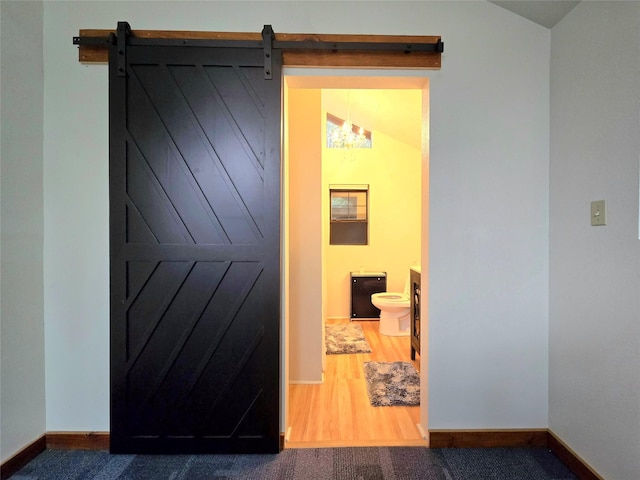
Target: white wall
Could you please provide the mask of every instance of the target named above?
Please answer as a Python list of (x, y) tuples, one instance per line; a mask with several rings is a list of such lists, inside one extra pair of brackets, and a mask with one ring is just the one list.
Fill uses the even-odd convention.
[(340, 2), (341, 12), (338, 16), (323, 2), (243, 2), (239, 15), (239, 2), (113, 2), (46, 2), (44, 7), (45, 57), (45, 299), (48, 430), (107, 430), (109, 426), (108, 399), (108, 331), (107, 74), (105, 66), (80, 66), (70, 38), (82, 28), (114, 28), (118, 20), (128, 20), (134, 29), (258, 31), (268, 22), (278, 32), (301, 32), (442, 35), (445, 43), (442, 70), (431, 75), (431, 199), (429, 428), (547, 427), (548, 345), (548, 177), (549, 31), (487, 2)]
[(47, 431), (109, 431), (109, 349), (108, 150), (108, 79), (106, 66), (84, 66), (77, 63), (78, 53), (70, 39), (90, 22), (99, 28), (117, 24), (111, 18), (119, 13), (117, 7), (101, 21), (88, 12), (109, 10), (108, 4), (97, 2), (94, 6), (81, 2), (44, 2), (44, 64), (45, 68), (44, 105), (44, 222), (45, 231), (44, 263)]
[[(638, 239), (638, 221), (640, 137), (640, 2), (582, 2), (552, 30), (551, 84), (550, 295), (550, 376), (549, 427), (605, 478), (624, 480), (636, 479), (640, 473), (640, 243)], [(590, 227), (590, 201), (602, 199), (607, 202), (608, 226)]]
[(4, 461), (45, 433), (43, 265), (43, 38), (43, 2), (25, 2), (3, 1), (0, 4), (1, 30), (1, 135), (0, 196), (1, 242), (0, 335), (1, 339), (0, 404), (0, 463)]
[(500, 9), (480, 3), (455, 2), (448, 9), (447, 21), (424, 14), (428, 30), (442, 34), (445, 47), (441, 72), (432, 76), (430, 84), (430, 176), (428, 300), (429, 304), (429, 429), (547, 427), (548, 357), (548, 197), (549, 31)]

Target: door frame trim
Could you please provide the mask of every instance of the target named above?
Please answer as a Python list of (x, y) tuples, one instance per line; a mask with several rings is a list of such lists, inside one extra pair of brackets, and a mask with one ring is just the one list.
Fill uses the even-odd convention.
[[(423, 70), (395, 69), (391, 71), (383, 69), (312, 69), (283, 68), (283, 90), (294, 89), (321, 89), (325, 88), (354, 89), (403, 89), (420, 90), (422, 94), (422, 126), (428, 133), (430, 118), (430, 93), (431, 75)], [(423, 136), (421, 165), (422, 187), (421, 198), (423, 214), (421, 221), (421, 235), (422, 239), (421, 254), (422, 261), (421, 266), (423, 272), (428, 272), (428, 253), (429, 225), (428, 221), (429, 195), (424, 193), (424, 189), (429, 185), (429, 154), (430, 150), (429, 135)], [(282, 427), (287, 433), (291, 424), (289, 420), (289, 375), (287, 357), (291, 350), (290, 344), (288, 318), (288, 301), (284, 296), (282, 300), (283, 314), (282, 322), (285, 332), (280, 341), (283, 346), (283, 367), (281, 373), (283, 377), (282, 395), (284, 403), (282, 414), (283, 423)], [(428, 442), (428, 356), (423, 354), (420, 358), (421, 383), (425, 386), (421, 390), (421, 408), (419, 428), (424, 440)], [(425, 334), (421, 336), (422, 351), (426, 351), (428, 342), (428, 309), (426, 299), (421, 306)], [(289, 133), (286, 123), (283, 119), (284, 143)], [(288, 187), (288, 181), (283, 180), (283, 203), (285, 199), (285, 191)], [(288, 280), (283, 277), (283, 295), (289, 292), (286, 288)], [(286, 147), (283, 147), (283, 170), (288, 168), (287, 162), (284, 158)], [(422, 281), (425, 289), (428, 284), (427, 274)], [(285, 228), (286, 220), (283, 224), (283, 242), (286, 237)], [(288, 259), (286, 252), (283, 248), (283, 262)], [(287, 267), (283, 264), (283, 275), (287, 275)], [(287, 115), (286, 102), (282, 117)]]

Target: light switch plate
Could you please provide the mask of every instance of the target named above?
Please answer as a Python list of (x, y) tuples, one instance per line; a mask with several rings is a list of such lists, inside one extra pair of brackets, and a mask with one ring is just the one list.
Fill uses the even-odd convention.
[(602, 226), (606, 225), (606, 206), (604, 200), (597, 201), (591, 201), (591, 226)]

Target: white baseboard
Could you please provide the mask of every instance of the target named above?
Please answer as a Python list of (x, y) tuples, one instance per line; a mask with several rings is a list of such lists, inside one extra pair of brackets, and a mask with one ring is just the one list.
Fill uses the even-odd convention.
[(426, 433), (421, 424), (417, 423), (419, 424), (416, 424), (418, 430), (420, 434), (423, 439), (428, 440), (428, 437)]
[(289, 380), (289, 385), (315, 385), (324, 383), (324, 372), (321, 373), (321, 378), (318, 382), (318, 380), (313, 380), (309, 381), (305, 380)]

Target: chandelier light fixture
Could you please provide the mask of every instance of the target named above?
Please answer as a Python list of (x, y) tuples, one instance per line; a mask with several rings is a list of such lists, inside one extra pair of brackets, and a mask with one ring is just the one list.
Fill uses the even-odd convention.
[(348, 149), (353, 148), (365, 148), (367, 144), (367, 138), (364, 129), (361, 127), (354, 126), (352, 122), (348, 119), (343, 122), (342, 127), (335, 128), (331, 134), (332, 142), (335, 148), (344, 148)]
[(347, 111), (346, 120), (327, 112), (327, 147), (331, 148), (346, 149), (372, 148), (371, 132), (359, 126), (353, 124), (350, 117), (351, 103), (351, 91), (347, 89), (346, 101)]

